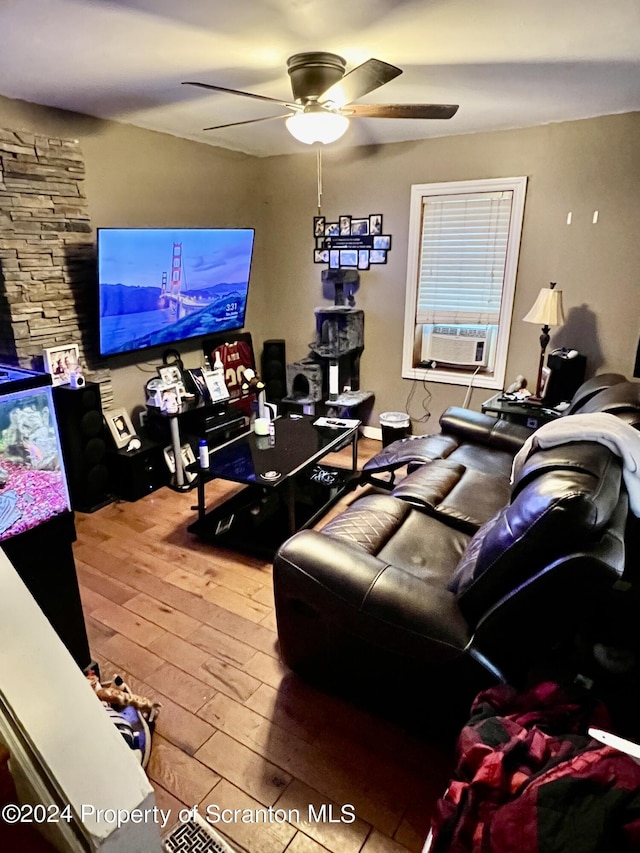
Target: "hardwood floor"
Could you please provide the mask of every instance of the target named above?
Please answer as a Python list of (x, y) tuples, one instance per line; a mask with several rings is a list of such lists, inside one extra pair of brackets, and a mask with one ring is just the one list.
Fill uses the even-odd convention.
[[(218, 824), (216, 828), (250, 853), (396, 853), (420, 851), (427, 835), (431, 809), (446, 785), (453, 760), (446, 747), (424, 741), (390, 723), (303, 683), (279, 662), (270, 563), (204, 544), (186, 531), (194, 516), (195, 493), (177, 493), (165, 487), (134, 503), (114, 503), (91, 514), (76, 514), (78, 538), (74, 551), (91, 648), (104, 680), (119, 672), (134, 690), (162, 703), (147, 770), (160, 808), (171, 808), (174, 821), (180, 808), (198, 804), (202, 813), (208, 806), (233, 809), (282, 809), (290, 819), (283, 822)], [(310, 803), (318, 811), (323, 803), (333, 803), (333, 819), (338, 820), (342, 805), (353, 805), (356, 819), (350, 823), (308, 820)], [(236, 487), (213, 482), (207, 492), (210, 503)], [(361, 462), (380, 448), (378, 443), (362, 438), (359, 448)]]

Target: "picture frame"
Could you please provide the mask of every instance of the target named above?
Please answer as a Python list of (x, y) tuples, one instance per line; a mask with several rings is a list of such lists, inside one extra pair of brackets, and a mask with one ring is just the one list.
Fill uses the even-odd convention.
[(207, 389), (211, 403), (221, 402), (229, 399), (230, 395), (224, 380), (224, 376), (218, 372), (214, 371), (203, 370), (203, 376)]
[(104, 412), (104, 418), (117, 450), (127, 446), (131, 439), (136, 436), (136, 433), (128, 413), (124, 408), (108, 410)]
[(168, 414), (175, 414), (178, 410), (182, 399), (181, 388), (184, 392), (184, 386), (181, 381), (172, 385), (164, 384), (158, 389), (157, 393), (159, 396), (159, 406), (160, 410)]
[(339, 234), (342, 236), (347, 236), (351, 235), (352, 219), (351, 215), (340, 215), (339, 218)]
[(76, 344), (66, 344), (55, 347), (47, 348), (43, 350), (44, 371), (52, 375), (52, 384), (55, 386), (66, 384), (70, 382), (72, 372), (78, 368), (79, 364), (79, 346)]
[(369, 253), (370, 264), (387, 264), (387, 254), (386, 250), (375, 250), (371, 249)]
[(329, 223), (325, 223), (325, 237), (332, 236), (339, 236), (339, 226), (338, 222), (333, 222)]
[(202, 341), (203, 352), (210, 364), (214, 364), (216, 353), (220, 355), (224, 369), (224, 379), (229, 395), (229, 399), (234, 402), (234, 407), (240, 409), (244, 415), (250, 416), (252, 411), (252, 404), (255, 399), (255, 394), (244, 394), (242, 387), (243, 378), (245, 370), (251, 367), (255, 372), (256, 366), (251, 333), (247, 332), (226, 332), (213, 334)]
[(314, 249), (314, 263), (329, 263), (329, 249)]
[(358, 269), (364, 270), (368, 270), (370, 265), (369, 254), (369, 249), (358, 250)]
[[(188, 466), (193, 464), (196, 460), (193, 448), (187, 443), (182, 445), (180, 454), (182, 462), (182, 466), (185, 478), (187, 483), (193, 483), (197, 476), (196, 472), (186, 470)], [(175, 477), (176, 471), (174, 450), (172, 446), (166, 446), (163, 451), (167, 467), (172, 476)]]
[(183, 380), (182, 374), (179, 368), (175, 363), (170, 365), (165, 365), (158, 367), (158, 373), (164, 384), (168, 386), (176, 385), (182, 382)]
[(369, 235), (369, 230), (370, 222), (368, 218), (352, 218), (350, 221), (350, 236), (364, 236)]
[(374, 235), (378, 235), (382, 233), (382, 221), (383, 219), (382, 214), (371, 214), (369, 217), (369, 234)]
[(325, 232), (325, 216), (314, 216), (314, 236), (319, 237), (324, 236)]
[(346, 249), (348, 250), (340, 250), (340, 267), (358, 267), (358, 250)]
[(190, 379), (190, 384), (193, 389), (205, 403), (210, 403), (211, 399), (209, 393), (205, 380), (203, 370), (202, 368), (186, 369), (186, 376)]
[(389, 250), (391, 247), (391, 235), (378, 235), (373, 237), (373, 250)]

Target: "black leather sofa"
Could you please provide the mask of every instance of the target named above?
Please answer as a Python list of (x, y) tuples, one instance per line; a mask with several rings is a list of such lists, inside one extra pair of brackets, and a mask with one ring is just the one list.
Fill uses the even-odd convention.
[[(282, 545), (274, 559), (274, 585), (280, 649), (284, 662), (306, 678), (339, 691), (422, 715), (431, 713), (458, 725), (478, 690), (498, 681), (524, 683), (532, 669), (561, 654), (573, 655), (577, 637), (590, 648), (607, 636), (608, 603), (625, 569), (629, 516), (620, 458), (600, 443), (579, 441), (532, 453), (512, 486), (509, 481), (513, 457), (531, 431), (481, 414), (454, 408), (443, 413), (440, 434), (395, 443), (381, 452), (363, 474), (367, 492), (319, 531), (302, 530)], [(577, 394), (568, 413), (607, 411), (640, 426), (640, 383), (628, 383), (622, 377), (609, 383), (591, 379)], [(391, 482), (400, 460), (410, 473)]]

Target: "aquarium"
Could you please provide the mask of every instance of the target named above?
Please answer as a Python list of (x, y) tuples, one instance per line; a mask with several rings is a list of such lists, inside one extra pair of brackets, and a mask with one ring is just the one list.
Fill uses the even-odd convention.
[(70, 502), (61, 450), (49, 375), (0, 365), (0, 541), (27, 531), (60, 514), (70, 510)]

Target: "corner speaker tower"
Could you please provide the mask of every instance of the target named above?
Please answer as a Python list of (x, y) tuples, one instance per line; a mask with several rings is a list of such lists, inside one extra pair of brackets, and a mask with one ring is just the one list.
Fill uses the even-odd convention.
[(265, 393), (267, 401), (278, 404), (287, 394), (287, 376), (285, 352), (285, 341), (281, 339), (273, 339), (264, 341), (261, 360), (261, 378), (265, 385)]
[(57, 420), (70, 495), (73, 509), (83, 512), (92, 512), (111, 502), (108, 467), (106, 461), (106, 446), (99, 384), (87, 382), (77, 389), (68, 385), (55, 386), (53, 391)]

